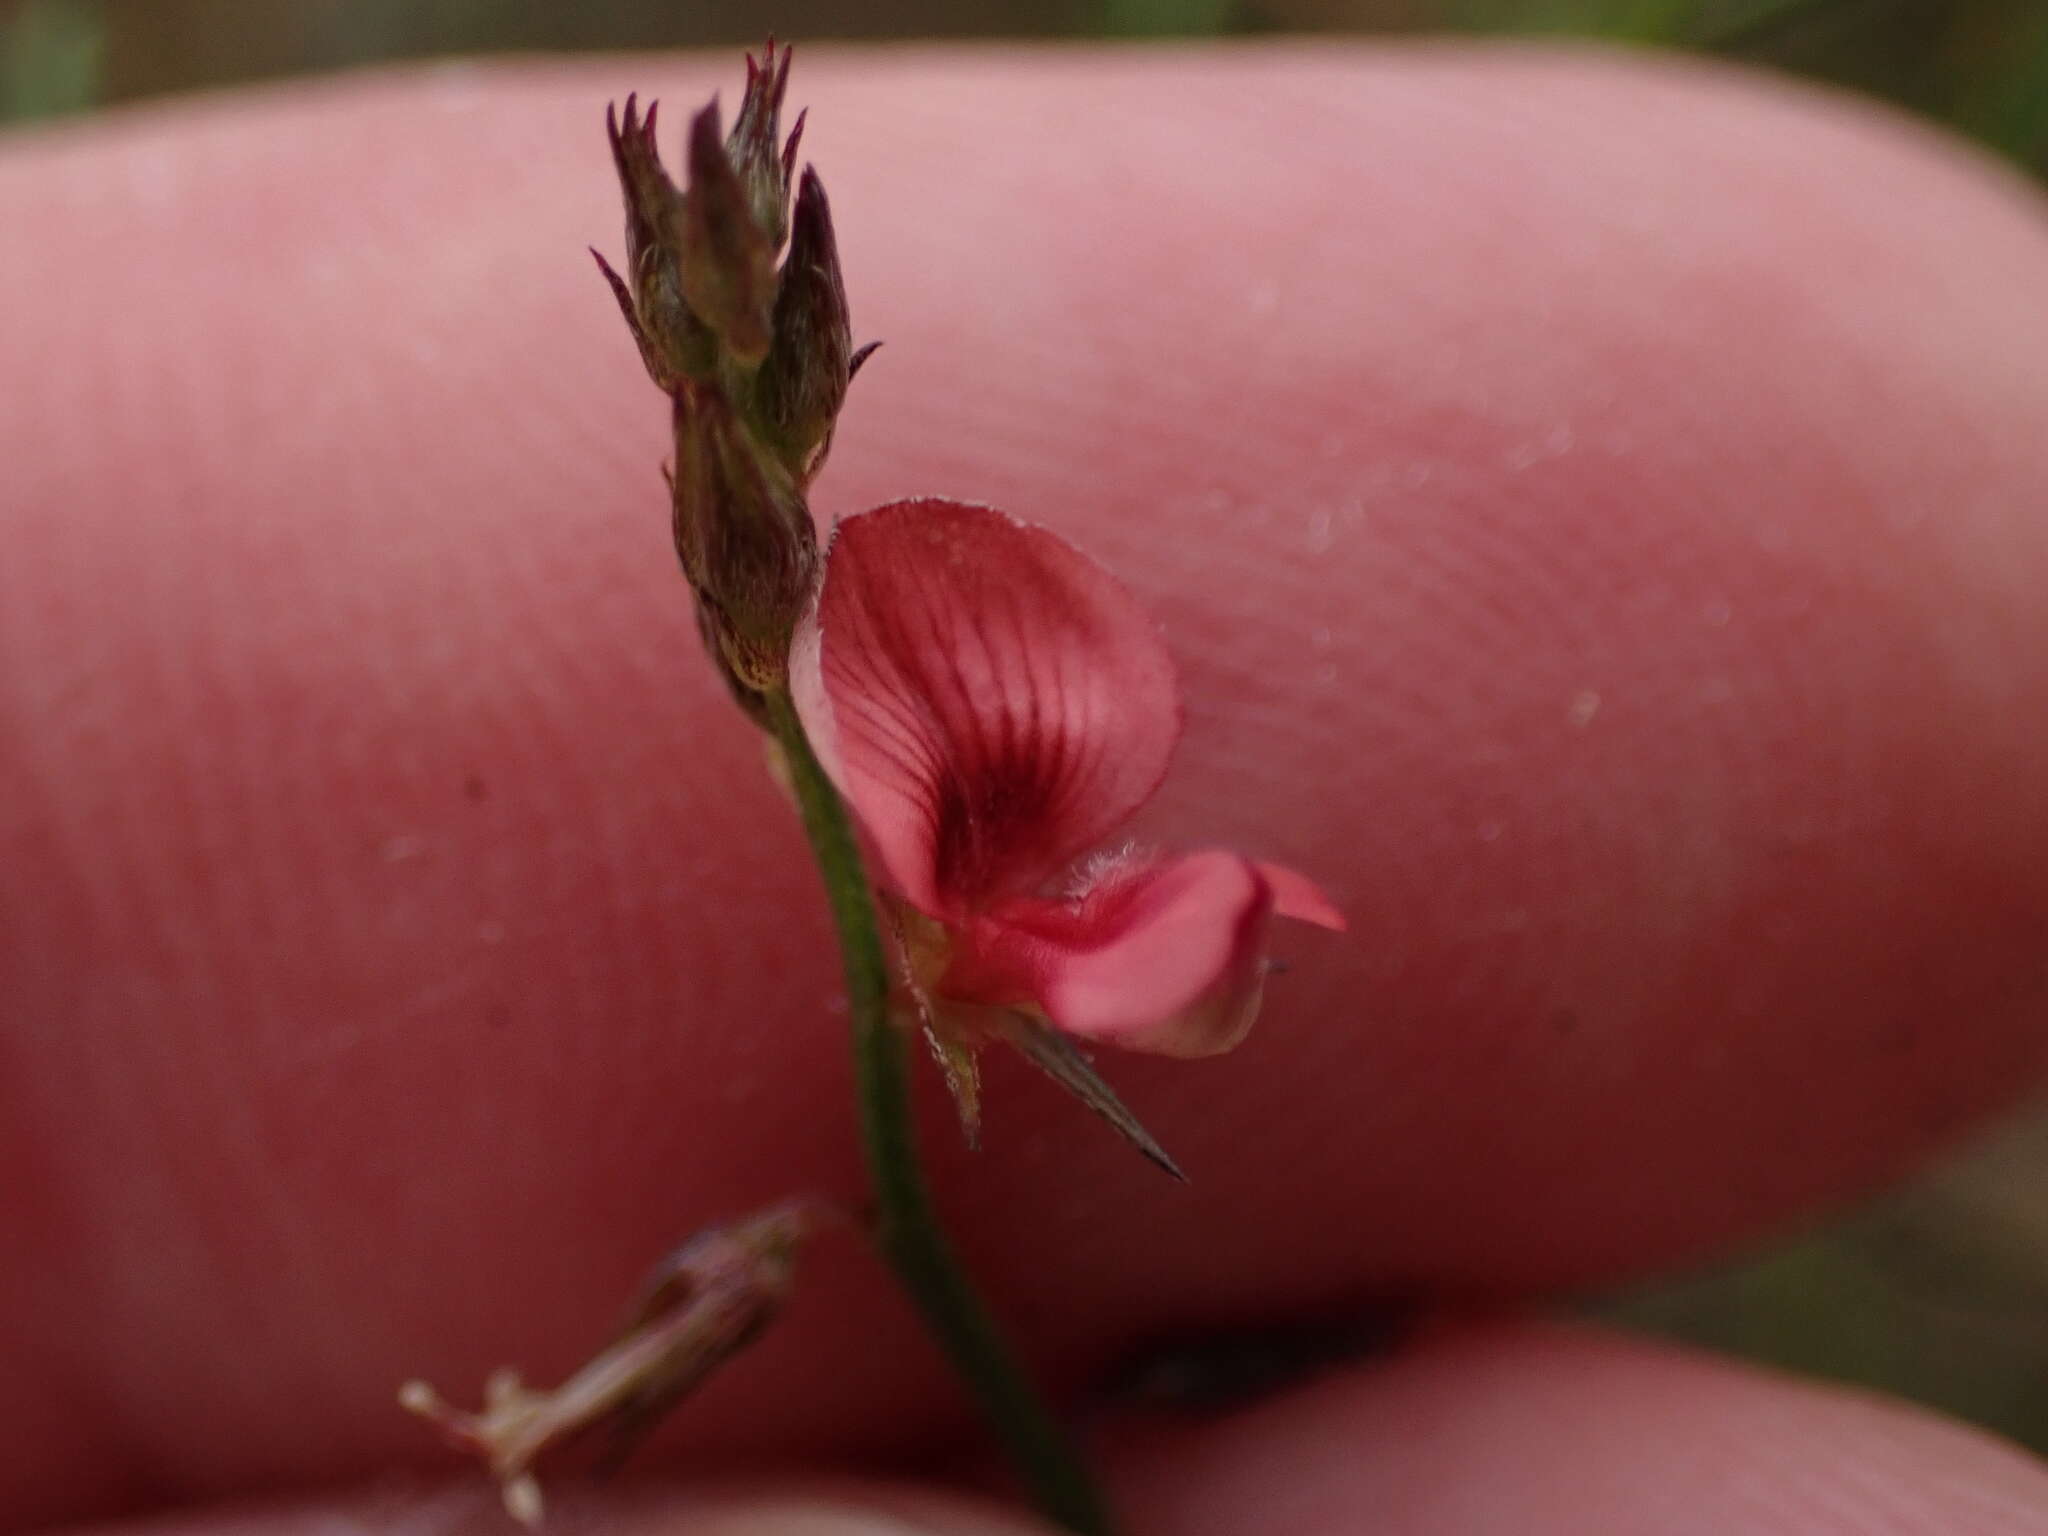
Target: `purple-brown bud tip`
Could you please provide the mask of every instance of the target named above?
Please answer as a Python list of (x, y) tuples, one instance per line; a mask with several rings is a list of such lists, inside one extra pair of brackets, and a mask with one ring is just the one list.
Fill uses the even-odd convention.
[(747, 57), (748, 80), (726, 149), (745, 192), (756, 222), (770, 241), (771, 251), (779, 251), (787, 233), (789, 166), (778, 144), (780, 111), (786, 96), (792, 48), (779, 49), (771, 36), (759, 64), (750, 53)]
[(619, 301), (651, 377), (664, 389), (673, 388), (681, 378), (704, 372), (711, 364), (709, 337), (685, 301), (680, 280), (684, 197), (662, 166), (654, 134), (658, 106), (651, 102), (643, 118), (638, 111), (637, 96), (629, 94), (622, 114), (607, 106), (607, 133), (625, 207), (627, 274), (622, 278), (599, 255), (598, 262)]
[(715, 100), (693, 118), (688, 139), (689, 187), (683, 207), (681, 286), (686, 301), (736, 360), (746, 365), (757, 364), (768, 350), (775, 283), (775, 244), (757, 220), (746, 191), (720, 136), (718, 107)]
[(807, 484), (822, 465), (851, 375), (851, 338), (847, 303), (828, 202), (816, 172), (806, 167), (799, 186), (788, 255), (783, 268), (773, 318), (774, 340), (755, 382), (758, 414), (784, 465), (800, 484)]

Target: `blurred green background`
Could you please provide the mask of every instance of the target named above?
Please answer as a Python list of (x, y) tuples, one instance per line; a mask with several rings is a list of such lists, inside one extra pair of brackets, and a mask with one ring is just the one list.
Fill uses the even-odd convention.
[(1705, 51), (1816, 76), (1880, 95), (1951, 123), (2039, 171), (2048, 170), (2048, 0), (979, 0), (776, 0), (512, 0), (0, 0), (0, 121), (44, 117), (159, 93), (406, 58), (463, 53), (752, 44), (767, 25), (792, 38), (1212, 36), (1292, 32), (1393, 33), (1432, 31), (1584, 35)]
[[(768, 16), (790, 38), (1235, 36), (1291, 32), (1576, 35), (1707, 52), (1861, 89), (1950, 124), (2039, 174), (2048, 173), (2048, 0), (984, 0), (978, 7), (924, 0), (583, 0), (575, 5), (534, 0), (0, 0), (0, 122), (45, 118), (169, 92), (408, 58), (464, 53), (757, 44)], [(1604, 1315), (1804, 1371), (1883, 1388), (1978, 1420), (2048, 1453), (2048, 1115), (2035, 1115), (1868, 1210), (1739, 1264), (1595, 1304)]]

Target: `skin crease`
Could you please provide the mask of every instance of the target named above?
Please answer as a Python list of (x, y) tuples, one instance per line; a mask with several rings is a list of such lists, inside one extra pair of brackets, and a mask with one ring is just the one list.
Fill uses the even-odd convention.
[[(1188, 737), (1144, 828), (1172, 846), (1232, 845), (1303, 868), (1347, 910), (1350, 936), (1293, 931), (1251, 1043), (1207, 1065), (1104, 1058), (1105, 1071), (1193, 1177), (1180, 1190), (1021, 1069), (993, 1063), (986, 1150), (968, 1156), (929, 1099), (939, 1200), (1030, 1356), (1075, 1386), (1147, 1337), (1422, 1297), (1523, 1295), (1644, 1273), (1759, 1237), (1892, 1177), (2040, 1080), (2048, 896), (2045, 384), (2048, 219), (2026, 187), (1903, 121), (1745, 77), (1565, 52), (1297, 47), (1199, 53), (804, 53), (795, 86), (839, 224), (858, 335), (890, 342), (860, 377), (815, 501), (825, 515), (920, 491), (986, 500), (1075, 537), (1157, 607), (1188, 687)], [(11, 379), (0, 421), (8, 557), (0, 563), (0, 1161), (9, 1172), (0, 1273), (0, 1525), (15, 1528), (448, 1464), (390, 1397), (414, 1373), (465, 1399), (507, 1357), (546, 1380), (599, 1340), (641, 1269), (694, 1225), (801, 1190), (857, 1195), (836, 978), (813, 875), (746, 728), (697, 654), (656, 475), (666, 419), (580, 246), (619, 247), (601, 103), (634, 87), (682, 108), (738, 79), (728, 58), (450, 70), (197, 102), (15, 137), (0, 153)], [(1388, 1432), (1370, 1405), (1433, 1392), (1444, 1481), (1528, 1422), (1468, 1404), (1527, 1402), (1556, 1445), (1517, 1528), (1583, 1530), (1609, 1464), (1703, 1472), (1694, 1440), (1775, 1402), (1822, 1479), (1909, 1444), (1896, 1484), (1853, 1486), (1901, 1530), (2040, 1529), (2048, 1494), (2038, 1471), (1957, 1431), (1754, 1378), (1685, 1408), (1716, 1368), (1619, 1345), (1636, 1414), (1593, 1424), (1597, 1368), (1496, 1340), (1494, 1374), (1430, 1359), (1132, 1453), (1125, 1490), (1141, 1531), (1252, 1530), (1260, 1466), (1316, 1470), (1362, 1530), (1385, 1489), (1328, 1452)], [(843, 1238), (816, 1251), (787, 1323), (681, 1416), (655, 1461), (886, 1465), (968, 1436), (954, 1392), (876, 1267)], [(1987, 1457), (2025, 1517), (1961, 1527), (1943, 1500)], [(1665, 1506), (1617, 1529), (1774, 1530)], [(1158, 1446), (1202, 1451), (1175, 1487)]]

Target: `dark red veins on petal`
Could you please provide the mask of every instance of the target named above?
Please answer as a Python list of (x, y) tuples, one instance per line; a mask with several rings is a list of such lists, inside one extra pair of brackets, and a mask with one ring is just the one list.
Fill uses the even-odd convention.
[(824, 585), (793, 659), (793, 685), (800, 712), (832, 775), (857, 812), (895, 884), (922, 909), (949, 918), (1036, 888), (1113, 831), (1151, 794), (1164, 772), (1181, 724), (1178, 685), (1170, 657), (1149, 615), (1110, 573), (1055, 535), (987, 508), (938, 499), (893, 503), (843, 521), (831, 544)]

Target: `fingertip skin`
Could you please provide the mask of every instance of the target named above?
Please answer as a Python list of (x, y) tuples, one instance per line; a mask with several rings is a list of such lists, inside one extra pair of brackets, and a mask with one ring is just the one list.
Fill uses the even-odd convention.
[[(1721, 71), (1565, 52), (1300, 46), (1190, 51), (807, 51), (795, 75), (842, 244), (857, 335), (890, 341), (857, 383), (818, 497), (826, 515), (924, 492), (982, 499), (1082, 543), (1156, 607), (1190, 697), (1186, 741), (1144, 829), (1165, 845), (1253, 848), (1313, 877), (1351, 920), (1348, 935), (1294, 932), (1251, 1042), (1219, 1064), (1105, 1062), (1120, 1092), (1192, 1175), (1177, 1191), (1048, 1091), (997, 1073), (984, 1155), (931, 1137), (944, 1204), (1036, 1360), (1076, 1380), (1134, 1333), (1410, 1291), (1530, 1292), (1673, 1264), (1875, 1185), (2039, 1080), (2048, 931), (2048, 519), (2048, 222), (2033, 191), (1919, 129), (1852, 104)], [(635, 87), (686, 106), (732, 80), (723, 60), (634, 60), (380, 77), (114, 116), (0, 148), (0, 274), (10, 311), (0, 572), (0, 1164), (22, 1170), (0, 1266), (0, 1432), (43, 1453), (0, 1461), (0, 1507), (23, 1521), (346, 1474), (435, 1453), (389, 1405), (396, 1381), (475, 1382), (514, 1351), (538, 1378), (588, 1349), (639, 1271), (691, 1227), (797, 1192), (858, 1194), (833, 958), (799, 837), (699, 650), (663, 524), (664, 417), (582, 249), (618, 249), (601, 102)], [(820, 1257), (783, 1333), (686, 1415), (678, 1441), (702, 1457), (896, 1454), (958, 1424), (957, 1404), (887, 1283), (852, 1251)]]
[(2015, 1536), (2048, 1531), (2048, 1469), (2016, 1448), (1901, 1405), (1779, 1377), (1642, 1341), (1524, 1323), (1448, 1328), (1383, 1366), (1343, 1372), (1227, 1419), (1133, 1430), (1111, 1453), (1119, 1499), (1148, 1536), (1293, 1536), (1365, 1529), (1391, 1536), (1456, 1536), (1500, 1529), (1541, 1536), (1624, 1530), (1634, 1536), (1846, 1536), (1879, 1530), (1899, 1536)]
[[(600, 1487), (575, 1482), (556, 1489), (545, 1508), (543, 1528), (560, 1536), (727, 1536), (1032, 1536), (1046, 1529), (1018, 1513), (952, 1495), (908, 1486), (839, 1485), (810, 1478), (749, 1490), (706, 1484), (627, 1480)], [(388, 1484), (375, 1493), (342, 1492), (316, 1502), (294, 1501), (183, 1512), (161, 1520), (74, 1531), (71, 1536), (328, 1536), (341, 1530), (387, 1536), (476, 1536), (508, 1529), (510, 1519), (487, 1490), (471, 1485)]]

